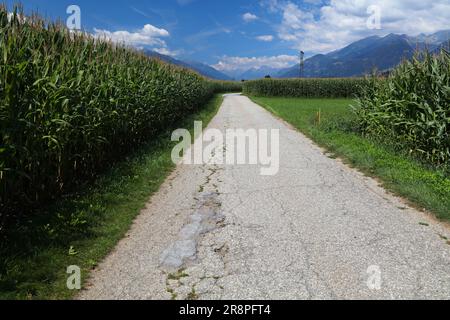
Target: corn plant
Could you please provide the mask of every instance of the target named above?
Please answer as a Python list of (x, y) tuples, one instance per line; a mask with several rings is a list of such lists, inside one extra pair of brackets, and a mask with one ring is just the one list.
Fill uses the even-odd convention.
[(235, 84), (218, 83), (209, 81), (192, 71), (160, 62), (132, 49), (94, 38), (84, 33), (74, 33), (59, 24), (46, 21), (34, 15), (25, 19), (21, 10), (16, 7), (10, 16), (5, 6), (0, 6), (0, 228), (5, 219), (27, 213), (31, 208), (56, 197), (82, 182), (94, 177), (106, 166), (141, 144), (150, 140), (182, 118), (200, 108), (216, 90), (228, 90), (228, 86), (236, 88)]
[(450, 158), (450, 54), (442, 49), (440, 54), (432, 54), (428, 53), (417, 55), (410, 61), (406, 61), (396, 68), (388, 78), (382, 81), (374, 77), (369, 79), (370, 85), (366, 86), (354, 109), (358, 117), (364, 133), (369, 136), (376, 137), (392, 144), (397, 148), (408, 152), (432, 164), (448, 166)]
[(245, 82), (243, 86), (243, 92), (246, 94), (256, 96), (272, 96), (295, 97), (312, 97), (316, 98), (327, 97), (353, 97), (360, 91), (360, 86), (365, 83), (364, 79), (355, 78), (337, 79), (339, 78), (329, 79), (321, 79), (305, 78), (303, 79), (265, 79), (249, 81)]
[(243, 90), (243, 86), (241, 82), (229, 81), (210, 81), (210, 82), (214, 87), (214, 91), (218, 93), (239, 93)]

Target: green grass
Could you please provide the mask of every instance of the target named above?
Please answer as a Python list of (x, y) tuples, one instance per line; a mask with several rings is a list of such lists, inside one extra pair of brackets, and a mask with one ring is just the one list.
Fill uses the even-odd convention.
[[(171, 129), (156, 139), (144, 146), (108, 171), (94, 182), (86, 185), (80, 192), (69, 195), (23, 221), (0, 242), (0, 299), (71, 299), (77, 292), (66, 289), (66, 268), (71, 265), (81, 266), (82, 271), (82, 279), (85, 280), (90, 270), (108, 254), (119, 240), (124, 236), (133, 221), (148, 200), (151, 194), (157, 191), (174, 166), (171, 160), (171, 151), (174, 143), (170, 141)], [(194, 120), (202, 120), (205, 126), (216, 113), (223, 99), (222, 96), (216, 95), (200, 112), (183, 120), (177, 127), (192, 128)]]
[[(291, 124), (320, 145), (353, 166), (358, 168), (366, 174), (379, 179), (385, 188), (407, 199), (416, 207), (424, 208), (433, 213), (442, 220), (450, 220), (450, 178), (447, 171), (435, 168), (422, 163), (406, 154), (395, 150), (387, 144), (366, 138), (357, 133), (354, 129), (358, 124), (349, 106), (353, 100), (345, 99), (318, 99), (284, 98), (251, 97), (252, 100)], [(318, 121), (318, 114), (319, 110), (321, 122)]]

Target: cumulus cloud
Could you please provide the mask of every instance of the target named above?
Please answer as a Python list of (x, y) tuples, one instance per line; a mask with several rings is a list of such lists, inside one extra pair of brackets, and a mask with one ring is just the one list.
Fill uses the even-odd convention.
[[(450, 0), (395, 0), (331, 0), (325, 5), (317, 7), (315, 11), (306, 10), (292, 1), (265, 0), (264, 4), (270, 13), (274, 11), (281, 15), (282, 20), (276, 27), (278, 38), (293, 43), (293, 48), (300, 49), (310, 52), (328, 52), (342, 47), (352, 42), (367, 36), (376, 34), (381, 35), (392, 33), (415, 35), (422, 33), (430, 33), (450, 28)], [(376, 30), (367, 28), (367, 22), (371, 14), (368, 10), (372, 6), (378, 6), (381, 13), (381, 30)], [(308, 0), (310, 4), (320, 4), (320, 1)]]
[(245, 13), (242, 17), (242, 19), (246, 22), (251, 22), (257, 20), (258, 18), (257, 16), (251, 13)]
[(271, 67), (272, 68), (285, 68), (289, 67), (294, 64), (298, 61), (298, 57), (294, 56), (284, 55), (280, 55), (278, 56), (249, 57), (234, 57), (224, 56), (217, 64), (213, 65), (214, 68), (221, 71), (247, 70), (251, 68)]
[(273, 41), (274, 37), (275, 36), (269, 35), (260, 35), (262, 36), (257, 36), (256, 39), (260, 41), (266, 42), (270, 42)]
[(94, 37), (108, 39), (114, 42), (121, 43), (128, 45), (137, 46), (153, 46), (166, 47), (165, 41), (161, 39), (170, 35), (167, 30), (158, 28), (150, 24), (146, 24), (143, 28), (132, 32), (124, 30), (115, 31), (103, 30), (94, 28)]
[(278, 0), (260, 0), (260, 3), (261, 7), (265, 7), (268, 8), (269, 12), (271, 12), (273, 13), (278, 11), (279, 7), (279, 5)]

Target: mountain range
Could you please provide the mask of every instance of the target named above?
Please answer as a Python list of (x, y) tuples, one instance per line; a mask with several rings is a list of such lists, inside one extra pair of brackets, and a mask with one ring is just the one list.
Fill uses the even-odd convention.
[[(375, 69), (379, 71), (386, 71), (393, 68), (405, 59), (410, 59), (418, 51), (424, 51), (437, 52), (443, 48), (450, 48), (450, 30), (443, 30), (430, 35), (422, 34), (415, 36), (392, 34), (383, 37), (377, 36), (371, 36), (355, 42), (341, 49), (325, 54), (317, 54), (305, 60), (303, 77), (353, 77), (360, 76), (370, 73)], [(277, 69), (266, 66), (244, 70), (237, 70), (227, 73), (221, 72), (208, 65), (194, 61), (184, 61), (152, 51), (144, 51), (147, 55), (158, 58), (169, 63), (191, 69), (208, 78), (219, 80), (249, 80), (263, 78), (268, 75), (274, 78), (295, 78), (300, 76), (300, 64), (284, 69)]]
[(263, 78), (268, 75), (272, 75), (276, 74), (281, 70), (273, 68), (264, 66), (263, 67), (257, 68), (252, 68), (242, 73), (235, 78), (238, 79), (244, 79), (249, 80), (254, 79)]
[(211, 79), (218, 80), (232, 80), (232, 78), (219, 71), (208, 65), (199, 62), (193, 61), (182, 61), (169, 56), (158, 53), (154, 51), (146, 50), (144, 53), (151, 57), (157, 58), (168, 63), (187, 68), (191, 69), (204, 76)]
[[(304, 77), (351, 77), (360, 76), (370, 73), (375, 69), (382, 71), (391, 69), (397, 65), (403, 60), (412, 58), (415, 52), (427, 50), (431, 52), (436, 52), (442, 48), (448, 48), (450, 36), (450, 30), (445, 30), (429, 35), (422, 34), (418, 36), (413, 37), (406, 35), (390, 34), (384, 37), (372, 36), (355, 42), (342, 49), (324, 55), (320, 53), (304, 61)], [(274, 77), (285, 78), (298, 77), (300, 72), (300, 65), (298, 64), (290, 68), (278, 72)]]

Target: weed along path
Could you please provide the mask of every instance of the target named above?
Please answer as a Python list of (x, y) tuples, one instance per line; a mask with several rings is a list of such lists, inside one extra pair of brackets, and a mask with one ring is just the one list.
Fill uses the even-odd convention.
[[(260, 165), (242, 164), (180, 164), (138, 217), (127, 235), (92, 274), (85, 288), (77, 297), (83, 299), (311, 299), (450, 298), (450, 246), (445, 238), (450, 238), (450, 229), (426, 215), (408, 206), (401, 200), (387, 193), (374, 181), (330, 157), (301, 134), (243, 96), (229, 95), (208, 128), (220, 130), (225, 137), (226, 129), (260, 129), (258, 138), (264, 137), (264, 130), (279, 129), (279, 169), (274, 148), (269, 162), (262, 161), (264, 154), (256, 154)], [(276, 133), (267, 145), (276, 148)], [(250, 147), (246, 150), (252, 159)], [(259, 140), (258, 149), (264, 147)]]

